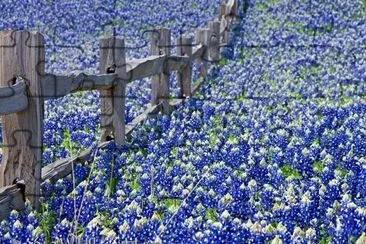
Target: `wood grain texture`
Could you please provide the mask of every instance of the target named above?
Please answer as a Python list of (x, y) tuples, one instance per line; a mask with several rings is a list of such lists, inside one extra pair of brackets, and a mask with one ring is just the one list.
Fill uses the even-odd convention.
[(221, 21), (224, 17), (225, 19), (225, 17), (227, 10), (227, 5), (225, 4), (219, 4), (218, 10), (220, 11), (218, 11), (219, 15), (219, 20)]
[(237, 13), (238, 5), (237, 0), (229, 0), (227, 4), (228, 14), (235, 16)]
[(220, 59), (220, 22), (218, 21), (210, 21), (208, 26), (211, 31), (210, 41), (209, 48), (209, 56), (212, 63), (217, 64), (219, 63)]
[(168, 66), (170, 72), (175, 71), (180, 71), (180, 70), (185, 68), (189, 63), (191, 59), (191, 58), (184, 56), (176, 55), (172, 55), (167, 58)]
[(126, 75), (126, 62), (124, 46), (124, 39), (113, 37), (100, 38), (100, 73), (106, 73), (111, 67), (115, 66), (114, 72), (118, 77), (116, 84), (112, 89), (104, 90), (100, 90), (101, 106), (101, 140), (105, 141), (108, 135), (113, 134), (116, 146), (123, 146), (125, 139), (125, 99), (126, 81), (125, 83)]
[(43, 115), (44, 110), (41, 83), (41, 77), (44, 73), (45, 56), (44, 49), (44, 40), (42, 35), (36, 32), (21, 31), (7, 32), (0, 33), (0, 86), (7, 86), (7, 82), (18, 75), (22, 76), (28, 85), (28, 106), (26, 110), (13, 114), (2, 116), (3, 138), (3, 156), (0, 173), (0, 184), (4, 186), (12, 184), (13, 180), (17, 177), (24, 180), (26, 185), (26, 193), (28, 197), (37, 209), (39, 209), (39, 204), (38, 200), (40, 191), (42, 151)]
[(197, 44), (201, 44), (206, 47), (202, 54), (198, 59), (198, 62), (201, 63), (200, 74), (201, 77), (205, 78), (207, 74), (209, 57), (209, 37), (211, 36), (210, 29), (206, 28), (200, 28), (196, 30), (196, 40)]
[[(153, 76), (151, 80), (151, 104), (155, 105), (161, 102), (162, 104), (162, 112), (166, 114), (171, 113), (171, 108), (169, 104), (169, 77), (170, 79), (169, 63), (164, 61), (163, 72)], [(154, 30), (151, 34), (151, 55), (166, 55), (167, 59), (170, 55), (171, 37), (170, 29), (166, 28), (159, 28)]]
[[(89, 90), (105, 90), (112, 89), (120, 79), (116, 73), (106, 74), (100, 74), (94, 75), (76, 71), (69, 75), (62, 75), (47, 73), (43, 76), (42, 80), (43, 92), (45, 99), (52, 99), (65, 96), (71, 93)], [(164, 66), (168, 61), (168, 66), (170, 71), (178, 70), (188, 64), (188, 59), (189, 58), (175, 55), (170, 56), (168, 60), (164, 54), (160, 56), (151, 56), (141, 59), (135, 59), (127, 60), (126, 65), (126, 79), (122, 78), (121, 79), (128, 83), (132, 81), (152, 76), (164, 72)], [(8, 98), (10, 93), (22, 97), (17, 84), (17, 87), (7, 88), (0, 88), (0, 99), (4, 98)], [(0, 111), (1, 111), (3, 106), (1, 106)]]
[(0, 87), (0, 115), (6, 115), (24, 110), (28, 107), (28, 98), (26, 92), (26, 86), (25, 82), (22, 81), (8, 87)]
[(69, 75), (65, 75), (47, 74), (43, 77), (42, 81), (43, 85), (43, 92), (45, 99), (52, 99), (60, 97), (76, 92), (90, 90), (97, 90), (110, 89), (114, 87), (117, 81), (117, 74), (104, 74), (92, 75), (81, 72), (75, 72)]
[(195, 45), (197, 46), (193, 47), (192, 54), (192, 61), (198, 59), (200, 59), (204, 52), (206, 52), (206, 46), (205, 46), (201, 44), (197, 44)]
[(25, 203), (23, 199), (23, 196), (20, 190), (17, 186), (18, 185), (8, 185), (10, 186), (1, 187), (0, 190), (0, 220), (6, 219), (12, 210), (14, 210), (21, 211), (25, 209)]
[[(91, 155), (93, 151), (92, 148), (88, 148), (77, 155), (72, 157), (67, 158), (58, 160), (42, 168), (42, 183), (43, 185), (45, 181), (51, 181), (49, 182), (54, 183), (58, 180), (68, 175), (72, 172), (72, 164), (75, 163), (82, 163), (86, 162)], [(99, 148), (103, 148), (107, 143), (108, 142), (103, 142), (99, 144)]]
[(126, 64), (127, 70), (127, 75), (129, 82), (152, 76), (163, 72), (164, 63), (166, 59), (166, 55), (153, 55), (146, 58), (140, 59), (134, 59), (128, 60)]
[(191, 90), (192, 68), (192, 50), (193, 38), (190, 36), (181, 36), (176, 40), (177, 50), (177, 55), (184, 56), (188, 57), (188, 62), (184, 68), (178, 72), (177, 78), (179, 87), (180, 87), (180, 97), (186, 97), (191, 96)]
[(227, 42), (228, 40), (228, 18), (229, 20), (228, 11), (229, 13), (228, 6), (225, 4), (220, 4), (219, 7), (219, 12), (220, 30), (220, 36), (222, 37), (222, 41), (219, 42)]

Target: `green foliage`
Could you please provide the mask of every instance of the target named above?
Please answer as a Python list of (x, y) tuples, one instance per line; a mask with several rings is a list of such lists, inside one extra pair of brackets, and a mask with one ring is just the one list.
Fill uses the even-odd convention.
[(116, 178), (110, 177), (112, 178), (109, 178), (106, 182), (106, 188), (104, 196), (108, 197), (109, 199), (112, 195), (116, 190), (116, 186), (118, 182), (118, 179)]
[(292, 168), (290, 165), (286, 164), (284, 165), (280, 168), (282, 175), (286, 178), (287, 178), (291, 177), (295, 179), (300, 179), (301, 177), (297, 170)]
[(267, 6), (264, 4), (259, 4), (255, 6), (257, 7), (256, 8), (263, 11), (267, 10)]
[(118, 222), (119, 221), (111, 217), (113, 216), (111, 212), (107, 211), (99, 212), (99, 210), (96, 214), (96, 216), (99, 220), (98, 223), (100, 223), (103, 227), (107, 228), (112, 229), (115, 227)]
[(326, 233), (323, 227), (320, 231), (321, 238), (319, 242), (319, 244), (328, 244), (332, 243), (331, 241), (332, 237), (326, 234)]
[(272, 104), (271, 106), (266, 107), (266, 111), (269, 113), (273, 112), (275, 108)]
[(180, 199), (174, 198), (167, 198), (169, 199), (164, 199), (162, 202), (165, 207), (170, 211), (174, 213), (174, 212), (178, 211), (180, 204)]
[(217, 213), (216, 209), (212, 208), (208, 208), (205, 213), (205, 216), (206, 220), (210, 220), (214, 222), (218, 221), (217, 220), (218, 213)]
[(35, 229), (34, 229), (32, 234), (36, 237), (40, 234), (44, 233), (46, 243), (51, 243), (52, 239), (51, 236), (52, 230), (56, 223), (56, 215), (54, 211), (50, 209), (49, 208), (48, 204), (42, 203), (41, 208), (41, 212), (36, 214), (39, 219), (40, 219), (39, 226)]
[(67, 129), (66, 128), (63, 132), (63, 140), (61, 144), (62, 148), (63, 147), (72, 155), (76, 154), (78, 152), (76, 144), (72, 140), (70, 135), (70, 131)]
[(233, 135), (229, 135), (228, 140), (227, 138), (227, 143), (233, 145), (238, 144), (238, 139)]
[(173, 147), (171, 153), (174, 157), (177, 157), (178, 151), (177, 152), (177, 147)]
[(128, 182), (128, 185), (133, 189), (131, 190), (138, 191), (140, 188), (139, 178), (138, 177), (134, 177), (136, 178), (132, 179), (132, 181)]
[(234, 170), (234, 176), (238, 178), (239, 179), (244, 179), (246, 175), (245, 172), (245, 171)]
[(229, 60), (225, 58), (221, 58), (220, 62), (219, 63), (221, 67), (225, 66), (228, 61)]
[(271, 225), (274, 229), (277, 229), (278, 223), (276, 222), (272, 222)]
[(341, 176), (342, 178), (346, 177), (346, 176), (348, 172), (348, 171), (344, 169), (339, 165), (335, 170), (335, 174), (337, 174)]
[(340, 102), (341, 106), (345, 106), (352, 102), (353, 98), (352, 100), (352, 97), (346, 96), (342, 96)]
[(323, 170), (324, 166), (323, 162), (318, 160), (314, 162), (312, 166), (313, 167), (313, 171), (319, 174), (321, 174)]
[(134, 163), (133, 164), (129, 166), (129, 170), (126, 172), (124, 174), (122, 178), (126, 181), (126, 183), (132, 190), (137, 191), (140, 189), (140, 184), (139, 179), (140, 181), (139, 175), (134, 168), (133, 165), (137, 165), (138, 164)]
[(85, 232), (85, 228), (84, 227), (79, 225), (79, 226), (76, 227), (76, 233), (77, 237), (81, 237), (80, 238), (84, 236)]
[(163, 220), (164, 216), (164, 212), (159, 210), (160, 211), (156, 211), (155, 213), (157, 217), (158, 215), (158, 218), (161, 222)]

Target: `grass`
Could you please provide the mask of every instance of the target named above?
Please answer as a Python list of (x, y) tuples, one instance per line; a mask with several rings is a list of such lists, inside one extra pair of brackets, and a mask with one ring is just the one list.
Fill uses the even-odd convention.
[(321, 174), (323, 172), (324, 166), (323, 162), (318, 160), (314, 162), (312, 166), (313, 166), (313, 171), (319, 174)]
[(49, 209), (49, 208), (48, 204), (44, 203), (41, 204), (42, 210), (40, 213), (37, 213), (38, 217), (42, 218), (41, 219), (39, 225), (36, 229), (33, 230), (33, 236), (37, 236), (43, 233), (45, 238), (46, 243), (51, 243), (52, 240), (51, 235), (52, 229), (54, 225), (55, 227), (56, 221), (56, 215), (54, 211)]
[(109, 198), (113, 195), (112, 194), (116, 191), (116, 186), (118, 182), (118, 180), (119, 179), (112, 177), (108, 179), (106, 183), (106, 188), (105, 193), (104, 195)]
[(165, 207), (170, 211), (174, 213), (178, 211), (180, 204), (180, 199), (172, 198), (168, 198), (170, 199), (164, 199), (163, 202), (162, 202)]
[(321, 244), (327, 244), (332, 243), (332, 237), (327, 235), (323, 227), (320, 231), (321, 237), (320, 241), (318, 242)]
[(220, 66), (223, 67), (227, 64), (228, 60), (227, 58), (222, 58), (219, 62)]
[(205, 216), (206, 220), (210, 220), (214, 222), (218, 221), (217, 220), (218, 213), (217, 213), (216, 209), (212, 208), (208, 208), (205, 213)]
[(300, 179), (301, 177), (298, 171), (298, 170), (292, 168), (291, 165), (286, 164), (284, 165), (280, 168), (281, 172), (281, 173), (286, 179), (291, 177), (295, 179)]

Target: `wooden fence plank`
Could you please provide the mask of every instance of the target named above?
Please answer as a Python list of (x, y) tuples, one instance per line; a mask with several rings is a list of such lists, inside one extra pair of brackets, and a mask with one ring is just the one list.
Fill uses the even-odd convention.
[(126, 81), (125, 83), (126, 75), (125, 53), (124, 46), (124, 39), (114, 37), (100, 38), (100, 73), (116, 73), (118, 77), (116, 84), (112, 89), (100, 91), (101, 103), (101, 140), (105, 141), (108, 135), (112, 133), (115, 140), (116, 145), (119, 146), (123, 145), (125, 140), (125, 99)]
[(0, 90), (0, 115), (6, 115), (24, 110), (28, 107), (28, 98), (26, 94), (26, 86), (25, 82), (21, 81), (22, 82), (19, 82), (14, 85), (7, 87), (1, 87)]
[(227, 12), (228, 14), (227, 5), (225, 4), (220, 4), (219, 7), (219, 11), (220, 29), (220, 36), (222, 36), (222, 42), (227, 43), (228, 39), (228, 34), (229, 36), (228, 29), (228, 19)]
[(46, 74), (42, 80), (43, 86), (43, 91), (45, 99), (51, 99), (61, 97), (74, 92), (90, 90), (98, 90), (109, 89), (113, 88), (117, 80), (117, 74), (102, 74), (94, 75), (86, 74), (81, 72), (77, 73), (66, 75)]
[(209, 28), (211, 31), (210, 42), (209, 47), (209, 54), (211, 62), (215, 63), (213, 64), (218, 64), (220, 60), (220, 22), (218, 21), (210, 21), (209, 24)]
[(163, 68), (166, 57), (165, 55), (153, 55), (143, 59), (136, 59), (128, 60), (126, 64), (127, 68), (127, 72), (128, 82), (152, 76), (163, 72)]
[(6, 218), (12, 210), (15, 210), (20, 211), (25, 209), (25, 203), (23, 198), (23, 194), (17, 185), (11, 185), (0, 188), (0, 220), (2, 220)]
[(200, 44), (196, 44), (196, 45), (197, 46), (193, 47), (192, 54), (192, 61), (198, 59), (202, 56), (205, 51), (206, 53), (206, 47), (204, 45)]
[(219, 14), (219, 21), (220, 21), (224, 18), (225, 18), (227, 6), (226, 4), (219, 4), (219, 12), (218, 10)]
[(169, 56), (167, 60), (168, 60), (168, 68), (170, 72), (175, 71), (180, 71), (180, 70), (185, 68), (188, 64), (189, 65), (191, 58), (183, 56), (177, 55), (172, 55), (170, 56)]
[[(165, 62), (163, 66), (163, 72), (159, 74), (152, 77), (151, 84), (151, 104), (155, 105), (161, 102), (162, 104), (162, 112), (166, 114), (170, 114), (171, 110), (169, 103), (169, 77), (170, 79), (169, 63)], [(170, 48), (171, 44), (170, 35), (171, 37), (170, 29), (166, 28), (159, 28), (154, 30), (151, 34), (151, 55), (166, 55), (168, 59), (170, 55)]]
[[(77, 155), (75, 156), (63, 159), (60, 159), (42, 168), (42, 184), (47, 180), (48, 180), (52, 183), (54, 183), (58, 180), (68, 175), (72, 172), (72, 164), (75, 163), (82, 163), (88, 160), (88, 159), (92, 153), (92, 148), (88, 148)], [(104, 147), (107, 143), (108, 142), (103, 142), (99, 145), (99, 149), (100, 148)]]
[(42, 35), (36, 32), (20, 31), (8, 32), (0, 33), (0, 48), (2, 55), (0, 55), (0, 86), (7, 86), (6, 82), (12, 79), (18, 75), (22, 75), (28, 86), (28, 108), (18, 113), (2, 116), (3, 138), (3, 156), (0, 174), (0, 181), (2, 186), (10, 185), (16, 177), (24, 180), (27, 186), (26, 190), (27, 195), (38, 210), (40, 205), (38, 201), (40, 190), (42, 150), (43, 120), (43, 113), (44, 109), (41, 82), (41, 77), (44, 73), (45, 56), (44, 49), (44, 40)]
[(192, 59), (191, 61), (192, 55), (192, 48), (193, 38), (190, 36), (182, 36), (177, 39), (176, 43), (177, 47), (177, 55), (183, 56), (187, 56), (188, 60), (187, 64), (182, 70), (178, 72), (177, 80), (180, 87), (180, 97), (186, 97), (191, 96), (191, 87), (192, 67), (191, 68)]
[(207, 74), (208, 69), (209, 53), (209, 49), (208, 51), (209, 45), (209, 37), (211, 36), (210, 31), (210, 29), (206, 28), (200, 28), (196, 30), (196, 42), (197, 44), (201, 44), (206, 47), (199, 59), (198, 57), (198, 62), (201, 63), (200, 74), (201, 77), (205, 78)]
[[(51, 181), (49, 182), (54, 183), (58, 180), (63, 178), (71, 173), (72, 173), (72, 164), (81, 163), (86, 162), (93, 152), (91, 147), (83, 151), (77, 155), (63, 159), (60, 159), (42, 168), (42, 185), (46, 181)], [(149, 114), (155, 114), (160, 110), (161, 104), (156, 104), (158, 105), (151, 106), (125, 126), (126, 130), (126, 135), (130, 134), (134, 130), (138, 124), (142, 122), (147, 118)], [(104, 148), (109, 142), (103, 142), (98, 145), (98, 148)]]
[(141, 114), (135, 118), (127, 125), (126, 126), (126, 135), (129, 135), (136, 127), (136, 126), (142, 122), (147, 119), (148, 115), (158, 113), (161, 109), (161, 104), (157, 104), (157, 105), (150, 106)]
[(234, 16), (237, 14), (238, 4), (237, 5), (237, 0), (229, 0), (228, 4), (227, 2), (227, 6), (228, 12), (227, 13)]

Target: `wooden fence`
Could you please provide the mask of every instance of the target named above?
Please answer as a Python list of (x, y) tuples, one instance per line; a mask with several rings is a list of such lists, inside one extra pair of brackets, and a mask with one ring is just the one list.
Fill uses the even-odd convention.
[[(208, 63), (218, 64), (220, 57), (220, 47), (225, 46), (228, 40), (229, 29), (237, 11), (238, 4), (236, 0), (231, 0), (226, 4), (219, 4), (219, 17), (208, 23), (207, 28), (198, 28), (195, 34), (196, 44), (191, 35), (184, 35), (178, 38), (175, 44), (171, 43), (170, 29), (164, 28), (158, 28), (151, 31), (150, 57), (140, 59), (126, 59), (124, 39), (119, 37), (104, 37), (100, 39), (100, 75), (90, 75), (83, 73), (75, 73), (68, 75), (61, 75), (45, 73), (45, 43), (42, 35), (38, 32), (18, 31), (10, 31), (0, 32), (0, 113), (2, 117), (3, 137), (3, 155), (0, 173), (0, 219), (5, 218), (12, 209), (21, 210), (24, 206), (25, 195), (29, 198), (36, 208), (39, 209), (40, 188), (43, 182), (47, 180), (54, 182), (66, 176), (72, 172), (72, 164), (85, 162), (92, 152), (90, 148), (73, 157), (59, 160), (51, 164), (41, 168), (42, 155), (42, 143), (44, 111), (44, 100), (65, 96), (71, 93), (88, 90), (99, 90), (101, 99), (101, 142), (99, 147), (105, 147), (107, 135), (113, 134), (116, 146), (124, 145), (125, 138), (134, 128), (150, 114), (161, 112), (169, 114), (174, 106), (182, 102), (184, 98), (189, 96), (196, 91), (199, 85), (192, 87), (192, 62), (196, 61), (202, 64), (200, 70), (200, 76), (204, 78), (208, 72)], [(129, 124), (125, 125), (125, 90), (129, 82), (151, 76), (151, 104), (148, 109)], [(177, 72), (177, 77), (180, 90), (180, 99), (169, 100), (169, 77), (172, 72)], [(176, 54), (171, 54), (172, 46), (176, 46)], [(23, 181), (15, 181), (19, 177)]]

